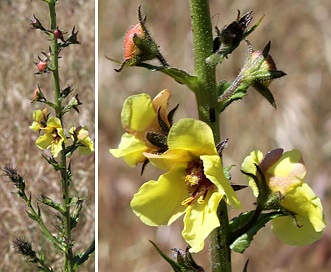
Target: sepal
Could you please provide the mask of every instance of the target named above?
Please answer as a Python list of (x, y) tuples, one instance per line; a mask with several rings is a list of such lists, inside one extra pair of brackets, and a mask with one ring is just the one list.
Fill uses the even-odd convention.
[(164, 260), (166, 260), (171, 266), (174, 272), (204, 272), (204, 269), (200, 266), (196, 264), (190, 252), (189, 253), (189, 248), (186, 248), (185, 252), (182, 250), (175, 248), (172, 250), (176, 253), (172, 256), (177, 260), (175, 260), (171, 258), (161, 251), (158, 247), (154, 242), (150, 241), (154, 247), (158, 252)]
[(253, 238), (260, 229), (265, 226), (267, 222), (282, 215), (281, 213), (275, 212), (266, 213), (260, 214), (254, 223), (250, 222), (254, 216), (255, 211), (251, 211), (242, 213), (237, 217), (236, 217), (231, 220), (229, 225), (231, 230), (232, 238), (230, 248), (235, 251), (239, 253), (243, 253), (250, 245), (253, 239)]

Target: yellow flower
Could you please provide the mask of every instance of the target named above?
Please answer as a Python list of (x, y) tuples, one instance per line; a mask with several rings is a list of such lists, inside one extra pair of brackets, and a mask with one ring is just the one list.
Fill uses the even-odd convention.
[(78, 146), (78, 150), (81, 154), (85, 155), (89, 155), (93, 153), (94, 149), (94, 145), (92, 140), (91, 139), (88, 135), (88, 130), (82, 127), (75, 128), (77, 127), (72, 127), (69, 131), (74, 141), (77, 140)]
[[(306, 169), (301, 154), (298, 150), (294, 150), (283, 153), (283, 149), (275, 149), (264, 156), (259, 150), (251, 152), (250, 156), (246, 157), (242, 165), (242, 171), (252, 174), (256, 176), (258, 166), (261, 171), (266, 183), (271, 193), (279, 194), (279, 198), (278, 207), (286, 211), (289, 216), (282, 216), (272, 220), (272, 231), (277, 237), (285, 243), (292, 245), (304, 245), (309, 244), (319, 239), (326, 224), (324, 218), (322, 205), (320, 200), (311, 189), (304, 181), (306, 174)], [(250, 176), (248, 184), (252, 187), (255, 197), (259, 195), (261, 185), (255, 183), (255, 182)]]
[(36, 131), (41, 131), (45, 133), (37, 138), (36, 144), (39, 148), (43, 150), (47, 149), (51, 147), (51, 152), (54, 157), (57, 157), (60, 151), (63, 149), (62, 144), (67, 142), (62, 126), (61, 122), (58, 118), (54, 117), (47, 117), (46, 110), (40, 111), (42, 110), (36, 110), (33, 114), (33, 118), (34, 120), (30, 128)]
[(43, 128), (47, 126), (47, 124), (46, 124), (48, 116), (47, 115), (47, 110), (46, 108), (43, 110), (35, 110), (33, 113), (33, 122), (31, 126), (29, 127), (35, 131), (38, 131)]
[(170, 127), (170, 123), (167, 110), (168, 106), (168, 101), (171, 96), (170, 90), (165, 89), (158, 94), (152, 101), (149, 95), (145, 94), (146, 93), (130, 96), (125, 100), (121, 114), (122, 125), (126, 133), (123, 135), (120, 143), (118, 149), (111, 149), (109, 150), (112, 155), (117, 158), (122, 157), (127, 164), (132, 167), (146, 160), (144, 152), (158, 153), (163, 152), (167, 149), (166, 142), (166, 137)]
[(197, 252), (203, 249), (205, 240), (212, 230), (220, 226), (217, 214), (217, 209), (220, 201), (224, 197), (229, 204), (237, 208), (240, 207), (240, 203), (236, 195), (229, 182), (226, 178), (223, 171), (221, 159), (215, 147), (213, 134), (209, 126), (201, 121), (190, 119), (182, 119), (171, 127), (168, 137), (168, 150), (160, 155), (149, 153), (145, 155), (154, 166), (168, 171), (156, 181), (152, 180), (142, 185), (138, 192), (131, 202), (131, 206), (136, 215), (146, 224), (152, 226), (169, 225), (184, 214), (184, 228), (182, 234), (184, 238), (191, 248), (190, 252)]

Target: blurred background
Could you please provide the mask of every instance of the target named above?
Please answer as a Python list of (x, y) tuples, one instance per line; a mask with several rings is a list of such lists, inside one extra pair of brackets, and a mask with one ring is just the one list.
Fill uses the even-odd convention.
[[(32, 123), (32, 115), (34, 110), (45, 106), (38, 103), (31, 104), (33, 92), (39, 84), (46, 97), (52, 98), (52, 85), (51, 74), (45, 75), (34, 75), (37, 69), (33, 62), (38, 62), (38, 55), (42, 58), (41, 51), (47, 52), (49, 44), (47, 37), (44, 33), (30, 29), (30, 24), (34, 14), (45, 26), (49, 27), (49, 12), (47, 4), (42, 1), (23, 0), (19, 1), (4, 0), (0, 2), (0, 126), (1, 133), (0, 142), (0, 168), (9, 165), (16, 167), (25, 178), (27, 194), (31, 191), (33, 202), (43, 193), (55, 200), (59, 201), (62, 197), (59, 174), (54, 172), (52, 167), (41, 157), (42, 151), (34, 144), (39, 134), (28, 128)], [(60, 67), (60, 82), (62, 88), (72, 85), (83, 104), (80, 108), (80, 114), (74, 112), (64, 120), (67, 126), (80, 124), (87, 127), (91, 137), (94, 141), (94, 118), (95, 114), (94, 101), (94, 62), (95, 37), (94, 16), (95, 0), (75, 1), (61, 0), (57, 8), (58, 27), (63, 30), (71, 32), (73, 25), (79, 31), (78, 38), (82, 45), (71, 46), (61, 52)], [(22, 255), (16, 254), (12, 244), (13, 239), (20, 237), (32, 242), (34, 249), (38, 251), (43, 247), (47, 253), (54, 249), (43, 238), (38, 227), (26, 214), (26, 207), (22, 200), (11, 193), (17, 191), (1, 172), (0, 183), (0, 249), (2, 256), (0, 263), (0, 271), (37, 271), (35, 266), (24, 261)], [(73, 179), (72, 194), (87, 198), (81, 214), (81, 219), (72, 237), (77, 241), (74, 248), (75, 253), (85, 250), (90, 244), (94, 237), (95, 201), (94, 192), (94, 155), (88, 156), (73, 154), (72, 159)], [(46, 209), (42, 204), (41, 208), (47, 216), (47, 224), (53, 231), (56, 217), (53, 210)], [(47, 259), (58, 272), (61, 261), (57, 255), (51, 254), (51, 260)], [(80, 271), (94, 271), (94, 265), (95, 257), (93, 256)]]
[[(249, 39), (255, 49), (262, 49), (271, 40), (270, 53), (276, 62), (277, 68), (287, 73), (286, 77), (274, 81), (270, 87), (277, 103), (276, 111), (253, 88), (249, 89), (246, 97), (230, 106), (221, 117), (221, 136), (230, 139), (224, 154), (224, 165), (237, 164), (232, 170), (233, 182), (246, 184), (246, 178), (240, 174), (241, 161), (255, 148), (264, 152), (279, 147), (289, 150), (296, 148), (302, 152), (307, 168), (306, 180), (323, 202), (327, 222), (330, 223), (331, 128), (330, 83), (331, 54), (331, 4), (329, 0), (275, 1), (250, 1), (210, 0), (213, 25), (220, 28), (236, 19), (238, 8), (243, 12), (254, 10), (252, 25), (265, 13), (265, 18)], [(188, 90), (163, 74), (150, 72), (142, 68), (126, 68), (120, 74), (114, 71), (118, 64), (107, 60), (105, 56), (122, 61), (123, 36), (130, 26), (137, 23), (137, 8), (141, 4), (143, 14), (147, 16), (147, 26), (155, 40), (159, 43), (162, 53), (171, 65), (192, 72), (193, 61), (188, 2), (182, 0), (164, 1), (133, 0), (129, 1), (99, 0), (99, 190), (99, 271), (130, 271), (134, 272), (157, 271), (171, 271), (169, 265), (159, 256), (148, 240), (154, 241), (165, 252), (170, 254), (172, 248), (186, 248), (180, 233), (183, 226), (181, 219), (170, 227), (155, 228), (144, 225), (132, 212), (128, 204), (143, 182), (157, 178), (158, 174), (152, 167), (147, 167), (143, 176), (140, 176), (140, 167), (131, 169), (120, 159), (114, 159), (108, 152), (109, 148), (117, 148), (122, 132), (120, 114), (123, 101), (130, 95), (145, 92), (153, 96), (166, 87), (173, 92), (169, 107), (180, 104), (174, 120), (184, 117), (198, 117), (193, 94)], [(269, 223), (255, 238), (251, 247), (242, 255), (233, 252), (233, 271), (242, 271), (245, 261), (249, 259), (249, 271), (259, 272), (264, 271), (282, 272), (289, 271), (331, 271), (330, 225), (325, 228), (323, 239), (309, 246), (303, 247), (291, 247), (280, 243), (272, 234)], [(246, 46), (243, 42), (237, 51), (226, 59), (218, 70), (218, 79), (234, 79), (243, 63)], [(251, 209), (254, 200), (249, 189), (238, 193), (246, 209)], [(208, 263), (208, 248), (203, 252), (195, 255), (195, 260), (209, 271)]]

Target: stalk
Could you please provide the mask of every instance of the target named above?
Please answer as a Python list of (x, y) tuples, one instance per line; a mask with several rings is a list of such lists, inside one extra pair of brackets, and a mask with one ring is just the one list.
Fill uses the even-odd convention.
[[(190, 0), (190, 11), (193, 36), (194, 58), (194, 67), (195, 75), (198, 79), (199, 83), (199, 88), (195, 92), (199, 115), (199, 119), (207, 123), (211, 127), (216, 144), (220, 141), (219, 115), (214, 112), (217, 106), (217, 100), (215, 66), (207, 63), (206, 60), (213, 52), (213, 38), (209, 4), (209, 0)], [(212, 268), (212, 272), (231, 272), (231, 254), (229, 246), (230, 235), (229, 228), (229, 223), (227, 205), (223, 199), (218, 206), (218, 215), (220, 222), (220, 227), (214, 230), (211, 234), (210, 249)]]
[[(70, 272), (74, 271), (73, 266), (74, 265), (72, 248), (71, 241), (70, 211), (70, 202), (69, 181), (67, 169), (67, 165), (65, 153), (65, 143), (63, 143), (63, 150), (59, 154), (60, 157), (62, 189), (64, 209), (63, 218), (64, 225), (65, 245), (66, 249), (65, 252), (65, 271)], [(56, 116), (61, 122), (63, 125), (62, 110), (62, 104), (60, 83), (59, 74), (59, 67), (58, 63), (59, 53), (59, 46), (56, 38), (54, 36), (51, 41), (51, 66), (53, 78), (54, 92), (54, 99), (56, 107)], [(57, 26), (56, 18), (55, 1), (49, 0), (51, 1), (47, 1), (49, 8), (51, 23), (51, 30), (54, 31)]]

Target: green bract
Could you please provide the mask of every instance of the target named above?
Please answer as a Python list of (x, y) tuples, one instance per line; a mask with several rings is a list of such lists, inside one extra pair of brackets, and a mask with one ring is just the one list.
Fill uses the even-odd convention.
[[(255, 151), (251, 152), (250, 156), (246, 157), (242, 165), (242, 170), (247, 173), (257, 175), (257, 165), (261, 170), (266, 182), (271, 192), (280, 194), (280, 198), (279, 203), (280, 207), (288, 212), (290, 216), (284, 216), (278, 217), (272, 220), (272, 231), (277, 237), (285, 243), (292, 245), (305, 245), (313, 242), (319, 239), (326, 224), (324, 218), (322, 205), (320, 199), (316, 196), (312, 190), (304, 181), (306, 170), (301, 154), (297, 149), (283, 153), (281, 149), (272, 151), (265, 156), (259, 151)], [(252, 178), (249, 178), (249, 184), (252, 188), (256, 197), (259, 194), (257, 186)]]
[(211, 232), (220, 225), (217, 214), (218, 205), (222, 198), (226, 198), (227, 203), (237, 208), (240, 207), (240, 203), (236, 195), (229, 182), (226, 178), (223, 171), (221, 159), (215, 148), (214, 140), (212, 132), (209, 126), (204, 122), (192, 119), (181, 119), (170, 128), (167, 142), (169, 149), (160, 155), (148, 153), (144, 154), (154, 166), (169, 171), (165, 174), (160, 176), (157, 181), (152, 180), (142, 185), (138, 192), (131, 202), (131, 206), (136, 215), (146, 224), (152, 226), (169, 225), (184, 214), (184, 229), (182, 233), (183, 237), (191, 247), (190, 252), (197, 252), (203, 249), (204, 245), (204, 241)]
[(123, 134), (118, 149), (109, 149), (110, 153), (117, 158), (122, 157), (127, 164), (132, 167), (136, 166), (137, 164), (146, 160), (144, 152), (157, 152), (161, 149), (148, 141), (146, 137), (147, 133), (158, 133), (162, 132), (158, 120), (158, 116), (168, 126), (170, 126), (167, 115), (168, 101), (171, 95), (170, 91), (166, 90), (162, 90), (152, 101), (150, 96), (145, 93), (131, 96), (125, 100), (121, 114), (122, 125), (126, 133)]

